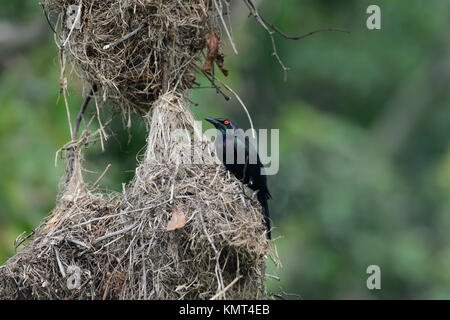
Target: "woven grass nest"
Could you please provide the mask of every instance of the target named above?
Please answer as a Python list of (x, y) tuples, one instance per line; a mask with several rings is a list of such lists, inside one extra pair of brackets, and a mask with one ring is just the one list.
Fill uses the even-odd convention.
[[(67, 169), (55, 209), (28, 237), (18, 237), (18, 244), (24, 243), (23, 248), (0, 268), (0, 299), (259, 299), (269, 297), (264, 287), (266, 258), (278, 261), (267, 240), (260, 205), (234, 176), (227, 172), (216, 156), (213, 143), (205, 138), (186, 103), (192, 64), (204, 46), (205, 34), (216, 28), (217, 15), (212, 14), (211, 0), (45, 0), (44, 5), (49, 12), (57, 15), (60, 26), (57, 41), (62, 57), (62, 90), (66, 90), (65, 81), (65, 55), (70, 56), (83, 81), (96, 85), (98, 89), (94, 94), (96, 105), (100, 98), (119, 106), (124, 113), (139, 113), (147, 125), (148, 135), (146, 151), (136, 170), (134, 179), (124, 187), (122, 192), (102, 192), (87, 185), (83, 179), (83, 150), (92, 134), (87, 127), (80, 135), (75, 130), (67, 149)], [(68, 8), (78, 4), (79, 28), (66, 26)]]
[[(79, 166), (52, 214), (42, 224), (30, 242), (0, 269), (0, 298), (7, 299), (238, 299), (256, 299), (265, 297), (264, 282), (265, 258), (270, 251), (258, 203), (244, 194), (241, 183), (227, 172), (215, 157), (212, 144), (202, 139), (194, 148), (207, 164), (186, 164), (179, 151), (187, 146), (172, 138), (170, 132), (176, 128), (189, 128), (195, 133), (192, 116), (185, 107), (183, 97), (169, 93), (158, 99), (149, 119), (150, 128), (146, 155), (136, 170), (136, 176), (124, 190), (123, 194), (107, 195), (89, 191), (82, 182)], [(171, 222), (178, 218), (186, 222), (181, 228), (168, 231)], [(159, 122), (171, 124), (162, 127)], [(78, 155), (76, 163), (80, 163)]]
[[(220, 32), (220, 27), (217, 23), (217, 14), (211, 0), (45, 0), (43, 5), (55, 22), (58, 32), (57, 45), (63, 48), (61, 62), (65, 66), (66, 55), (73, 63), (81, 79), (90, 84), (96, 84), (103, 102), (112, 101), (125, 112), (145, 114), (163, 91), (163, 78), (167, 76), (166, 82), (173, 84), (172, 89), (180, 92), (191, 87), (194, 76), (192, 71), (194, 62), (199, 60), (199, 54), (205, 46), (205, 37), (210, 32)], [(163, 69), (165, 65), (169, 66), (169, 73), (164, 75)]]

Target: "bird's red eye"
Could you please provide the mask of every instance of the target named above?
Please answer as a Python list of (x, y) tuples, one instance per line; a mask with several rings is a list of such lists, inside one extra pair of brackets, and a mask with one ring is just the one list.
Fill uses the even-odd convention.
[(225, 125), (229, 125), (231, 123), (227, 120), (225, 120), (224, 123)]

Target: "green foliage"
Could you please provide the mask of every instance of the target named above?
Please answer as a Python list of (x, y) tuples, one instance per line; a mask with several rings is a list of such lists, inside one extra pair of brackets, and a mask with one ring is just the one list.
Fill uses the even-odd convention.
[[(287, 82), (283, 82), (283, 72), (273, 57), (270, 38), (253, 19), (245, 19), (244, 6), (237, 2), (233, 30), (240, 56), (234, 56), (226, 44), (226, 67), (231, 73), (227, 81), (242, 97), (249, 109), (257, 128), (280, 128), (280, 173), (268, 178), (273, 198), (270, 203), (277, 247), (283, 266), (277, 270), (270, 261), (268, 272), (281, 276), (281, 283), (268, 279), (267, 284), (276, 291), (280, 285), (287, 291), (300, 294), (304, 298), (450, 298), (450, 251), (448, 247), (450, 223), (450, 94), (438, 88), (450, 78), (447, 69), (450, 45), (446, 34), (450, 2), (442, 0), (379, 1), (286, 0), (261, 2), (260, 12), (288, 34), (302, 34), (319, 28), (336, 27), (352, 31), (350, 35), (334, 32), (320, 33), (300, 41), (289, 41), (275, 35), (279, 55), (290, 69)], [(58, 98), (59, 72), (57, 51), (50, 36), (48, 41), (29, 51), (20, 53), (0, 75), (0, 264), (12, 255), (14, 238), (23, 231), (30, 231), (53, 207), (64, 165), (62, 161), (54, 168), (55, 152), (70, 139), (63, 100)], [(95, 180), (108, 163), (112, 163), (111, 170), (102, 182), (102, 187), (118, 191), (133, 175), (137, 155), (145, 143), (145, 129), (138, 119), (133, 119), (130, 144), (129, 134), (118, 118), (109, 129), (117, 135), (108, 140), (103, 154), (98, 143), (89, 150), (86, 163), (88, 181)], [(245, 129), (249, 123), (237, 101), (226, 102), (214, 89), (193, 91), (193, 99), (200, 105), (193, 108), (197, 118), (208, 116), (233, 118)], [(25, 2), (13, 0), (0, 3), (1, 12), (22, 19), (41, 14), (38, 4), (19, 12)], [(379, 4), (382, 10), (382, 31), (369, 31), (366, 27), (366, 8), (371, 4)], [(366, 289), (366, 267), (379, 264), (382, 273), (381, 290)], [(72, 75), (69, 101), (74, 117), (81, 102), (79, 85)], [(408, 131), (397, 144), (398, 127), (406, 124)], [(417, 116), (409, 107), (417, 101), (423, 105)]]

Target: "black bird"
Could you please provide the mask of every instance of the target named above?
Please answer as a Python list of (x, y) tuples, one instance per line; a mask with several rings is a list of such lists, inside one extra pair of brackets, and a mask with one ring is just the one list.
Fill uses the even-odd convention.
[[(268, 238), (271, 239), (271, 228), (269, 214), (269, 210), (267, 200), (272, 198), (268, 189), (266, 176), (263, 171), (264, 167), (261, 162), (256, 150), (235, 122), (228, 119), (206, 117), (205, 119), (214, 125), (221, 135), (216, 137), (215, 143), (217, 154), (228, 171), (234, 174), (236, 178), (246, 185), (252, 190), (257, 192), (257, 198), (261, 205), (263, 215), (268, 233)], [(234, 150), (232, 159), (227, 159), (227, 150)]]

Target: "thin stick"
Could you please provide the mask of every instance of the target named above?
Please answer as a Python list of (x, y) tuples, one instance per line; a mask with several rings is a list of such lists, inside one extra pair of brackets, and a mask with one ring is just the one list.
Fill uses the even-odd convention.
[(252, 0), (245, 0), (243, 1), (248, 1), (250, 5), (250, 8), (258, 15), (260, 19), (277, 33), (286, 39), (291, 40), (298, 40), (303, 39), (312, 35), (316, 33), (325, 32), (341, 32), (350, 34), (350, 31), (341, 29), (333, 28), (324, 28), (320, 29), (298, 36), (290, 36), (283, 32), (272, 23), (266, 19), (257, 11), (256, 7), (252, 2)]
[(284, 33), (271, 23), (267, 21), (261, 17), (272, 29), (286, 39), (291, 40), (298, 40), (306, 38), (317, 33), (324, 32), (339, 32), (346, 33), (350, 34), (350, 31), (341, 29), (331, 28), (324, 28), (313, 31), (300, 36), (290, 36)]
[[(96, 90), (96, 86), (93, 85), (89, 94), (84, 100), (76, 120), (75, 128), (73, 131), (72, 128), (69, 107), (67, 101), (66, 94), (66, 90), (67, 89), (63, 88), (63, 92), (69, 124), (70, 131), (72, 140), (72, 146), (68, 148), (67, 164), (66, 169), (66, 183), (69, 182), (72, 176), (74, 168), (75, 151), (76, 147), (75, 142), (78, 135), (79, 130), (81, 122), (83, 118), (83, 115), (92, 96)], [(57, 160), (59, 150), (56, 154), (55, 163), (55, 167)], [(101, 132), (100, 135), (101, 137)]]
[(210, 300), (215, 300), (222, 295), (233, 286), (236, 282), (242, 278), (242, 276), (240, 275), (237, 277), (229, 284), (220, 292), (213, 296)]
[(144, 28), (147, 27), (147, 23), (145, 23), (141, 25), (136, 29), (126, 35), (120, 39), (104, 46), (103, 45), (103, 50), (107, 50), (128, 39), (135, 35), (137, 33)]
[(137, 223), (136, 223), (132, 225), (123, 229), (107, 234), (96, 239), (95, 238), (95, 243), (99, 242), (113, 236), (119, 235), (121, 234), (129, 231), (136, 227)]
[(95, 90), (95, 85), (93, 85), (89, 93), (85, 98), (83, 103), (81, 107), (76, 120), (75, 129), (73, 133), (72, 140), (75, 141), (76, 137), (77, 137), (82, 119), (83, 119), (84, 113), (89, 103), (91, 98), (94, 94)]
[(222, 95), (226, 101), (229, 101), (231, 98), (222, 91), (221, 88), (214, 83), (214, 77), (210, 77), (208, 73), (206, 71), (202, 70), (202, 72), (208, 80), (210, 80), (211, 83), (214, 89), (215, 87), (216, 91)]
[(63, 88), (63, 94), (65, 106), (68, 120), (70, 133), (70, 136), (73, 137), (73, 131), (71, 119), (69, 104), (68, 105), (66, 90), (67, 89)]
[(59, 251), (57, 247), (54, 247), (55, 255), (56, 255), (57, 263), (61, 273), (62, 277), (65, 278), (66, 276), (66, 274), (63, 266), (60, 260), (59, 253)]
[(97, 117), (99, 125), (99, 129), (100, 141), (102, 149), (103, 152), (104, 150), (104, 144), (103, 139), (107, 140), (107, 136), (105, 132), (101, 121), (99, 108), (96, 96), (94, 96), (94, 99), (97, 113)]
[[(257, 21), (266, 31), (268, 33), (272, 43), (273, 50), (272, 54), (276, 59), (282, 68), (284, 73), (284, 80), (287, 81), (287, 71), (289, 71), (289, 68), (285, 66), (278, 54), (276, 45), (274, 37), (274, 32), (289, 40), (298, 40), (303, 39), (312, 35), (316, 33), (327, 31), (335, 31), (339, 32), (350, 33), (349, 31), (345, 30), (330, 28), (316, 30), (300, 36), (290, 36), (283, 32), (279, 29), (273, 24), (265, 19), (259, 12), (256, 7), (251, 0), (243, 0), (247, 6), (251, 14)], [(273, 31), (268, 28), (270, 27)]]
[(163, 53), (162, 58), (163, 59), (162, 64), (162, 71), (161, 69), (162, 75), (162, 83), (161, 81), (162, 89), (162, 94), (164, 94), (168, 91), (169, 87), (169, 63), (167, 55), (167, 53)]
[(80, 0), (79, 5), (78, 11), (70, 31), (66, 39), (62, 45), (62, 47), (65, 47), (72, 33), (75, 28), (76, 24), (79, 22), (81, 15), (82, 4), (82, 0)]
[(70, 137), (73, 137), (73, 132), (71, 120), (70, 109), (68, 104), (66, 91), (67, 87), (67, 80), (65, 72), (66, 60), (65, 50), (62, 47), (60, 50), (60, 62), (61, 66), (60, 81), (60, 87), (58, 99), (59, 100), (61, 93), (63, 93), (64, 101), (66, 110), (70, 133)]
[(74, 239), (67, 238), (66, 240), (69, 242), (73, 243), (73, 244), (81, 246), (87, 249), (91, 248), (83, 242), (78, 240)]
[(212, 77), (202, 68), (194, 63), (191, 64), (196, 68), (209, 80), (212, 85), (212, 87), (216, 89), (224, 98), (227, 101), (231, 100), (230, 99), (230, 97), (225, 94), (214, 82), (214, 78)]
[(265, 287), (264, 283), (265, 281), (265, 277), (266, 265), (264, 260), (261, 264), (261, 298), (264, 298), (265, 294)]
[(27, 240), (31, 238), (35, 233), (36, 232), (34, 229), (31, 233), (24, 237), (23, 238), (23, 234), (25, 234), (25, 231), (20, 234), (16, 239), (14, 244), (14, 248), (16, 252), (17, 250), (17, 248), (23, 243)]
[(44, 15), (49, 26), (53, 32), (55, 35), (56, 33), (56, 32), (54, 28), (50, 22), (47, 12), (45, 9), (45, 3), (43, 2), (38, 3), (40, 4), (43, 10)]
[(222, 92), (218, 86), (214, 83), (214, 80), (218, 80), (222, 85), (223, 86), (234, 95), (239, 102), (243, 108), (249, 120), (252, 131), (252, 134), (253, 138), (257, 138), (255, 136), (255, 132), (252, 119), (248, 110), (241, 98), (227, 85), (221, 80), (214, 75), (213, 74), (209, 74), (200, 67), (193, 63), (193, 66), (200, 70), (211, 83), (225, 98), (228, 101), (230, 98)]
[(268, 274), (266, 272), (265, 277), (273, 279), (277, 281), (281, 281), (280, 277), (274, 275)]
[(238, 52), (235, 45), (232, 37), (229, 31), (225, 21), (222, 14), (221, 10), (220, 10), (216, 0), (213, 0), (215, 7), (218, 13), (225, 30), (231, 44), (234, 52), (237, 56), (238, 54)]
[(243, 108), (249, 120), (252, 131), (252, 134), (253, 138), (257, 138), (255, 136), (255, 130), (254, 128), (252, 119), (248, 110), (241, 98), (239, 96), (234, 90), (221, 80), (215, 76), (214, 77), (215, 79), (219, 81), (222, 85), (223, 86), (234, 95), (239, 102)]
[(111, 167), (111, 163), (109, 163), (103, 172), (99, 177), (94, 183), (91, 187), (90, 190), (93, 190), (102, 179), (110, 168)]

